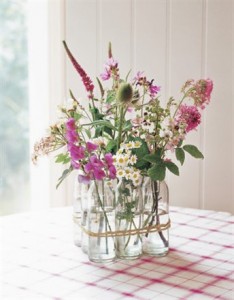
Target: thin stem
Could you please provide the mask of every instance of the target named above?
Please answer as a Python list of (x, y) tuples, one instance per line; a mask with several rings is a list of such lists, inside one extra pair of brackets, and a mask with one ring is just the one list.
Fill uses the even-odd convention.
[(123, 124), (124, 112), (124, 107), (122, 104), (120, 107), (120, 116), (119, 123), (118, 134), (117, 145), (117, 149), (121, 148), (120, 147), (122, 135)]
[(112, 231), (110, 226), (108, 218), (106, 214), (106, 211), (105, 210), (99, 194), (98, 187), (96, 180), (94, 180), (96, 191), (97, 192), (98, 202), (103, 212), (105, 220), (109, 230)]
[[(152, 181), (151, 184), (153, 200), (153, 204), (151, 213), (152, 217), (151, 222), (150, 220), (149, 226), (152, 226), (155, 220), (155, 216), (156, 218), (156, 225), (160, 225), (160, 219), (158, 209), (159, 200), (160, 200), (159, 196), (159, 192), (158, 185), (157, 181)], [(166, 248), (167, 246), (168, 248), (168, 242), (164, 236), (161, 230), (159, 228), (158, 233), (162, 241)], [(148, 237), (149, 232), (147, 232), (145, 236)]]

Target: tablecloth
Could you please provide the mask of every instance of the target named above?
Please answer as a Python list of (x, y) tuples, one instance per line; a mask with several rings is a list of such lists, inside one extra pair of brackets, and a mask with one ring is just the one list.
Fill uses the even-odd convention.
[(130, 261), (120, 260), (105, 264), (99, 264), (91, 263), (81, 249), (73, 244), (72, 207), (65, 207), (36, 212), (11, 215), (0, 218), (1, 230), (1, 272), (0, 276), (1, 288), (1, 299), (60, 300), (87, 300), (92, 299), (99, 300), (113, 300), (136, 299), (140, 300), (153, 299), (171, 300), (176, 299), (234, 299), (234, 251), (233, 228), (234, 218), (228, 213), (173, 207), (170, 212), (172, 226), (170, 230), (170, 253), (165, 257), (157, 257), (143, 256), (139, 259)]

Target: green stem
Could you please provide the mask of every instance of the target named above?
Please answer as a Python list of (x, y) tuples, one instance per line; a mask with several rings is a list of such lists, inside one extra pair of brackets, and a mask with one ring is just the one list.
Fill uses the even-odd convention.
[(143, 109), (145, 97), (146, 91), (145, 87), (144, 87), (142, 99), (142, 103), (141, 112), (141, 117), (143, 117)]
[(98, 199), (98, 202), (103, 212), (105, 220), (109, 230), (112, 231), (109, 222), (107, 215), (102, 202), (99, 194), (98, 187), (96, 180), (94, 180), (96, 190)]
[(118, 134), (117, 145), (117, 149), (121, 148), (120, 147), (122, 135), (123, 124), (124, 112), (124, 107), (122, 104), (120, 107), (120, 117), (119, 121)]
[(180, 106), (184, 100), (188, 95), (191, 90), (195, 88), (190, 88), (184, 95), (178, 105), (173, 115), (173, 119), (174, 118)]

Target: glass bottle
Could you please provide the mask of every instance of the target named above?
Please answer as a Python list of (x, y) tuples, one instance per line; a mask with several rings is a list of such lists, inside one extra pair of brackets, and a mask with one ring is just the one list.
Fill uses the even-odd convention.
[(80, 183), (78, 180), (78, 176), (80, 173), (79, 171), (75, 179), (74, 190), (73, 212), (73, 217), (74, 223), (73, 221), (74, 244), (79, 247), (81, 247), (83, 252), (86, 253), (88, 252), (88, 240), (87, 236), (82, 229), (87, 227), (87, 211), (88, 201), (87, 194), (88, 196), (89, 185), (87, 184)]
[(87, 234), (89, 238), (88, 254), (90, 261), (97, 262), (106, 262), (114, 260), (116, 258), (115, 247), (115, 239), (113, 233), (115, 230), (115, 212), (114, 207), (115, 195), (115, 191), (113, 186), (113, 182), (102, 180), (99, 181), (93, 180), (90, 186), (88, 194), (88, 230)]
[(81, 229), (80, 225), (81, 221), (81, 185), (78, 181), (78, 177), (76, 174), (74, 184), (73, 204), (73, 232), (74, 244), (79, 247), (81, 247)]
[(141, 229), (142, 223), (142, 211), (143, 207), (142, 194), (142, 187), (140, 186), (135, 187), (131, 182), (124, 179), (122, 179), (118, 184), (116, 192), (116, 232), (122, 232), (122, 236), (120, 233), (116, 238), (116, 250), (118, 258), (127, 259), (135, 259), (141, 256), (142, 252), (142, 238), (138, 230)]
[(143, 253), (154, 256), (164, 256), (168, 253), (169, 249), (169, 229), (170, 225), (169, 216), (169, 194), (168, 187), (165, 181), (154, 181), (147, 177), (144, 182), (143, 189), (144, 210), (143, 217), (144, 220), (143, 227), (148, 229), (148, 231), (142, 235), (143, 241)]

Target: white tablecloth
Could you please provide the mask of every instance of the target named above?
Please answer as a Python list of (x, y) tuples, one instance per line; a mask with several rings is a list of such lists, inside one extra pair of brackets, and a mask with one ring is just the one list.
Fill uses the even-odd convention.
[(106, 264), (97, 264), (91, 263), (81, 249), (73, 245), (72, 209), (68, 207), (33, 213), (18, 214), (0, 217), (1, 231), (1, 299), (22, 299), (87, 300), (91, 299), (110, 300), (136, 299), (140, 300), (153, 299), (196, 299), (200, 300), (211, 299), (234, 299), (234, 263), (233, 216), (227, 213), (180, 208), (171, 208), (170, 251), (168, 255), (162, 258), (142, 256), (140, 259), (132, 261), (120, 260)]

